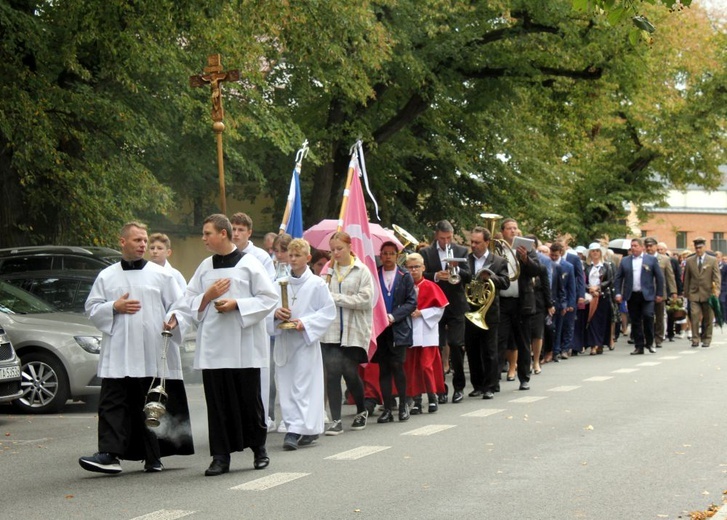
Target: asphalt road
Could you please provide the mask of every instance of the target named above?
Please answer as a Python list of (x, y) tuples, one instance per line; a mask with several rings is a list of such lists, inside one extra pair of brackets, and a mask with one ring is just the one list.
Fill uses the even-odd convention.
[[(373, 420), (363, 432), (348, 431), (337, 437), (323, 437), (316, 445), (293, 452), (282, 452), (283, 434), (269, 434), (270, 468), (255, 472), (250, 452), (233, 454), (231, 473), (215, 478), (202, 476), (209, 462), (204, 403), (200, 385), (188, 385), (197, 455), (164, 459), (165, 472), (145, 475), (139, 462), (122, 462), (124, 473), (113, 477), (85, 472), (77, 464), (78, 457), (96, 451), (96, 415), (84, 405), (69, 405), (63, 414), (47, 416), (12, 415), (8, 407), (0, 407), (0, 469), (3, 483), (0, 498), (0, 518), (166, 519), (251, 518), (339, 519), (343, 518), (466, 519), (676, 519), (720, 501), (726, 483), (725, 433), (727, 429), (723, 366), (727, 366), (727, 332), (717, 331), (711, 348), (690, 348), (687, 339), (667, 344), (655, 354), (629, 356), (631, 349), (622, 339), (615, 351), (599, 356), (580, 356), (560, 363), (544, 365), (543, 373), (531, 378), (531, 391), (518, 391), (517, 382), (502, 382), (502, 392), (490, 401), (466, 397), (462, 403), (442, 405), (438, 413), (412, 417), (408, 422), (379, 425)], [(344, 424), (347, 429), (355, 410), (344, 406)]]

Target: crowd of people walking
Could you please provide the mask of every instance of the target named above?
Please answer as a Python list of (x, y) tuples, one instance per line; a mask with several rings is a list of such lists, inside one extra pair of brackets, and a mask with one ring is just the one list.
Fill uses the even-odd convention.
[[(146, 226), (135, 221), (124, 226), (119, 237), (123, 260), (100, 273), (85, 307), (103, 334), (99, 371), (102, 382), (99, 410), (98, 452), (78, 460), (85, 470), (111, 474), (121, 472), (120, 460), (143, 460), (145, 472), (163, 471), (162, 456), (194, 453), (180, 358), (165, 346), (159, 331), (166, 330), (177, 344), (190, 323), (198, 326), (194, 368), (201, 371), (206, 404), (211, 462), (204, 475), (217, 476), (229, 471), (232, 453), (251, 449), (254, 469), (268, 467), (267, 433), (284, 432), (283, 447), (288, 452), (316, 443), (321, 437), (365, 429), (377, 410), (379, 425), (425, 413), (433, 414), (445, 403), (460, 404), (466, 397), (493, 400), (507, 383), (516, 381), (520, 391), (528, 391), (547, 363), (561, 363), (575, 356), (596, 356), (613, 349), (619, 335), (627, 335), (635, 356), (656, 350), (686, 333), (693, 347), (710, 347), (713, 329), (715, 298), (726, 298), (727, 265), (721, 254), (709, 255), (704, 238), (694, 239), (695, 253), (679, 258), (653, 237), (633, 238), (621, 257), (597, 241), (573, 251), (563, 242), (541, 243), (535, 235), (523, 235), (515, 219), (503, 219), (498, 228), (478, 226), (466, 233), (470, 247), (455, 243), (455, 229), (446, 219), (436, 223), (431, 244), (412, 244), (418, 251), (401, 251), (396, 242), (387, 240), (379, 247), (379, 268), (373, 273), (353, 251), (351, 237), (343, 231), (331, 235), (327, 250), (312, 250), (306, 240), (268, 233), (264, 250), (249, 241), (253, 230), (251, 217), (239, 212), (231, 217), (212, 215), (204, 221), (203, 241), (212, 255), (201, 263), (189, 283), (169, 264), (170, 242), (164, 234), (147, 235)], [(145, 414), (146, 390), (158, 378), (168, 379), (169, 394), (160, 428), (151, 427)], [(379, 293), (385, 306), (386, 322), (373, 327)], [(342, 409), (344, 401), (356, 406), (353, 418), (344, 427)], [(151, 261), (143, 259), (149, 245)], [(275, 420), (277, 398), (281, 416)]]

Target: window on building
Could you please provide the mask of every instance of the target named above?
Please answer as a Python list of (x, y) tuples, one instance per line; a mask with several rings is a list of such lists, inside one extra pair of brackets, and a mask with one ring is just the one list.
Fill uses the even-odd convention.
[(685, 231), (677, 231), (676, 234), (676, 248), (679, 249), (686, 249), (687, 247), (687, 232)]
[(712, 251), (720, 251), (726, 254), (727, 250), (727, 241), (724, 236), (724, 232), (713, 232), (713, 237), (712, 241), (711, 246)]

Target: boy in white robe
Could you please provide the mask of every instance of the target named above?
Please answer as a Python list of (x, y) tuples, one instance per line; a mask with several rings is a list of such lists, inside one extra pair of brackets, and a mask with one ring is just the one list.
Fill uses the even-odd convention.
[(183, 293), (186, 290), (187, 282), (181, 272), (172, 266), (168, 259), (172, 255), (171, 241), (167, 235), (162, 233), (155, 233), (149, 236), (149, 246), (150, 260), (158, 265), (170, 271)]
[[(99, 359), (98, 375), (102, 380), (98, 418), (98, 452), (92, 456), (79, 458), (79, 463), (85, 470), (110, 474), (122, 472), (119, 459), (144, 460), (146, 472), (162, 471), (161, 457), (174, 454), (187, 455), (194, 453), (187, 401), (183, 383), (179, 349), (169, 340), (166, 351), (166, 363), (161, 362), (165, 347), (162, 329), (171, 329), (178, 343), (186, 327), (183, 317), (169, 311), (182, 294), (169, 271), (143, 259), (148, 242), (146, 227), (133, 221), (123, 227), (120, 239), (122, 260), (100, 272), (86, 300), (86, 309), (92, 322), (103, 334)], [(157, 386), (161, 377), (165, 377), (168, 397), (162, 423), (155, 431), (146, 427), (144, 409), (145, 399), (154, 379)]]
[(215, 214), (204, 220), (203, 239), (208, 249), (215, 254), (202, 262), (189, 283), (184, 300), (184, 307), (198, 324), (194, 369), (202, 370), (207, 409), (210, 450), (213, 460), (204, 475), (215, 476), (228, 472), (231, 452), (251, 448), (254, 454), (254, 468), (259, 469), (267, 468), (269, 461), (265, 445), (267, 432), (260, 389), (260, 371), (269, 364), (269, 339), (264, 320), (274, 309), (278, 298), (272, 282), (259, 261), (250, 255), (242, 253), (231, 241), (232, 227), (225, 215)]
[[(335, 318), (335, 305), (324, 280), (311, 272), (307, 265), (311, 258), (309, 245), (304, 239), (293, 239), (288, 246), (288, 258), (291, 274), (282, 290), (286, 290), (288, 307), (281, 307), (275, 310), (275, 327), (276, 345), (274, 351), (274, 361), (276, 365), (276, 380), (281, 408), (282, 418), (287, 428), (283, 448), (289, 451), (313, 443), (324, 430), (325, 423), (323, 362), (321, 349), (319, 341)], [(290, 323), (289, 328), (279, 328), (283, 323)]]

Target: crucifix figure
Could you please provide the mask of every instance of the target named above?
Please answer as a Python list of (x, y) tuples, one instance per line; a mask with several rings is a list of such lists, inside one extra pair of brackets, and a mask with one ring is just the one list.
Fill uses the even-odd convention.
[(221, 83), (228, 81), (239, 81), (240, 77), (240, 70), (223, 71), (220, 54), (208, 55), (208, 64), (204, 70), (204, 74), (190, 76), (190, 86), (195, 87), (203, 87), (209, 83), (211, 90), (213, 130), (215, 132), (217, 141), (218, 168), (218, 172), (220, 191), (220, 204), (222, 213), (226, 215), (226, 200), (224, 174), (223, 149), (222, 144), (222, 134), (224, 130), (224, 126), (223, 122), (224, 112), (222, 105), (222, 98)]

